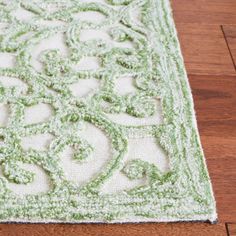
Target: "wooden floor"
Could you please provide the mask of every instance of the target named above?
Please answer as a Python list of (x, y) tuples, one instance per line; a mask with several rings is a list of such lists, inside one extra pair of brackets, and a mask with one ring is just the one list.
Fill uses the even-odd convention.
[(208, 167), (213, 184), (213, 188), (215, 193), (219, 218), (218, 224), (212, 225), (205, 223), (180, 223), (158, 224), (151, 223), (141, 224), (107, 225), (92, 224), (70, 225), (57, 224), (51, 225), (46, 225), (40, 224), (36, 225), (12, 224), (0, 224), (0, 236), (54, 236), (52, 235), (61, 236), (82, 236), (86, 235), (97, 236), (152, 236), (156, 235), (167, 236), (173, 236), (177, 235), (184, 236), (207, 236), (236, 235), (236, 0), (172, 0), (172, 5), (177, 29), (194, 98), (197, 117), (201, 138), (207, 161)]

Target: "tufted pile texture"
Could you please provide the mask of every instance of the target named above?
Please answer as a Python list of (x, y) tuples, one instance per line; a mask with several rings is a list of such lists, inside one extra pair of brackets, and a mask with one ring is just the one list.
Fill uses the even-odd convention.
[[(208, 220), (212, 222), (216, 220), (215, 203), (197, 129), (191, 93), (168, 0), (12, 0), (8, 1), (0, 0), (0, 104), (7, 107), (8, 115), (7, 122), (0, 126), (0, 221), (39, 222), (104, 222), (177, 221)], [(34, 107), (48, 105), (51, 112), (49, 118), (34, 122), (29, 119), (26, 123), (26, 115), (35, 112)], [(40, 136), (43, 143), (47, 134), (50, 138), (43, 150), (33, 147), (24, 148), (23, 140), (28, 137), (27, 145), (36, 136)], [(59, 35), (63, 38), (64, 50), (57, 45), (57, 36), (51, 44), (46, 40)], [(69, 148), (72, 150), (71, 159), (62, 162), (62, 153)], [(95, 154), (104, 149), (107, 155), (100, 167), (95, 168), (100, 159), (104, 159), (104, 153), (100, 156)], [(44, 47), (34, 61), (33, 53), (41, 42)], [(38, 185), (32, 187), (38, 173), (45, 175), (46, 181), (40, 177)], [(151, 150), (150, 142), (159, 149), (157, 157)], [(10, 81), (18, 79), (22, 85), (9, 85)], [(105, 136), (108, 144), (102, 142), (96, 132)], [(35, 114), (36, 118), (41, 116), (45, 111), (38, 109)], [(8, 57), (14, 58), (11, 66), (5, 63)], [(94, 167), (94, 171), (87, 179), (83, 177)], [(92, 131), (87, 138), (84, 133), (89, 127)], [(46, 184), (47, 188), (41, 191), (40, 187)], [(83, 95), (77, 93), (87, 90)], [(131, 84), (126, 83), (130, 78)]]

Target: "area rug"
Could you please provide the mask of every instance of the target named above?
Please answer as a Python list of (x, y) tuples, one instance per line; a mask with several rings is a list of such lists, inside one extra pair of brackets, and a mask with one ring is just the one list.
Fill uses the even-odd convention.
[(192, 97), (185, 70), (169, 2), (164, 0), (7, 0), (0, 0), (0, 7), (0, 188), (0, 221), (5, 222), (109, 222), (113, 223), (126, 222), (215, 221), (217, 217), (214, 198), (197, 129)]

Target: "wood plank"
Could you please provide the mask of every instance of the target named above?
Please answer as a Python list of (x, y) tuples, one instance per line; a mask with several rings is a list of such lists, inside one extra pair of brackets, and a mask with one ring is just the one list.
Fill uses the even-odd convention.
[(227, 222), (236, 221), (236, 204), (232, 204), (236, 198), (236, 148), (236, 97), (236, 76), (201, 76), (189, 76), (190, 85), (192, 89), (197, 117), (202, 143), (207, 161), (209, 173), (213, 184), (213, 189), (216, 197), (218, 214), (220, 222)]
[(229, 138), (236, 137), (236, 92), (236, 76), (195, 76), (193, 75), (189, 77), (190, 84), (194, 98), (196, 114), (201, 135), (206, 136), (220, 137)]
[(222, 159), (227, 158), (233, 160), (236, 158), (236, 152), (235, 148), (236, 144), (236, 138), (234, 137), (223, 137), (225, 136), (219, 137), (211, 136), (201, 135), (201, 140), (203, 145), (205, 156), (206, 154), (207, 160), (214, 159)]
[(227, 225), (229, 236), (236, 236), (236, 222), (235, 224), (231, 223), (228, 223)]
[(139, 236), (178, 236), (182, 235), (187, 236), (225, 236), (225, 225), (221, 224), (213, 225), (205, 223), (170, 223), (166, 224), (148, 223), (143, 224), (115, 224), (113, 225), (101, 224), (49, 224), (51, 225), (45, 224), (0, 224), (0, 235), (3, 236), (55, 236), (66, 236), (64, 235), (73, 236)]
[(234, 65), (230, 56), (228, 48), (222, 31), (220, 26), (214, 25), (201, 24), (181, 23), (177, 23), (176, 25), (181, 46), (182, 52), (184, 57), (186, 69), (189, 74), (231, 74), (235, 74), (235, 70)]
[(235, 170), (236, 166), (236, 162), (235, 155), (233, 158), (223, 157), (218, 155), (213, 151), (210, 156), (207, 156), (207, 161), (209, 173), (212, 181), (214, 193), (216, 198), (217, 208), (218, 215), (220, 222), (235, 221), (236, 223), (236, 204), (234, 204), (236, 197), (236, 175)]
[[(236, 25), (224, 25), (222, 27), (229, 47), (232, 59), (234, 63), (235, 68), (236, 70)], [(236, 24), (236, 22), (234, 23)]]
[(236, 0), (171, 0), (176, 22), (187, 23), (194, 23), (215, 24), (219, 25), (224, 24), (232, 24), (236, 22)]

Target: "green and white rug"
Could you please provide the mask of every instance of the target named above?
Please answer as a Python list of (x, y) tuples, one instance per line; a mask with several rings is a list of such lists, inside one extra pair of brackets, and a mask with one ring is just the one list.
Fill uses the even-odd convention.
[(23, 222), (136, 222), (153, 221), (158, 222), (207, 220), (214, 222), (217, 216), (213, 194), (198, 134), (191, 93), (168, 0), (0, 0), (0, 189), (0, 220), (4, 222), (12, 221)]

